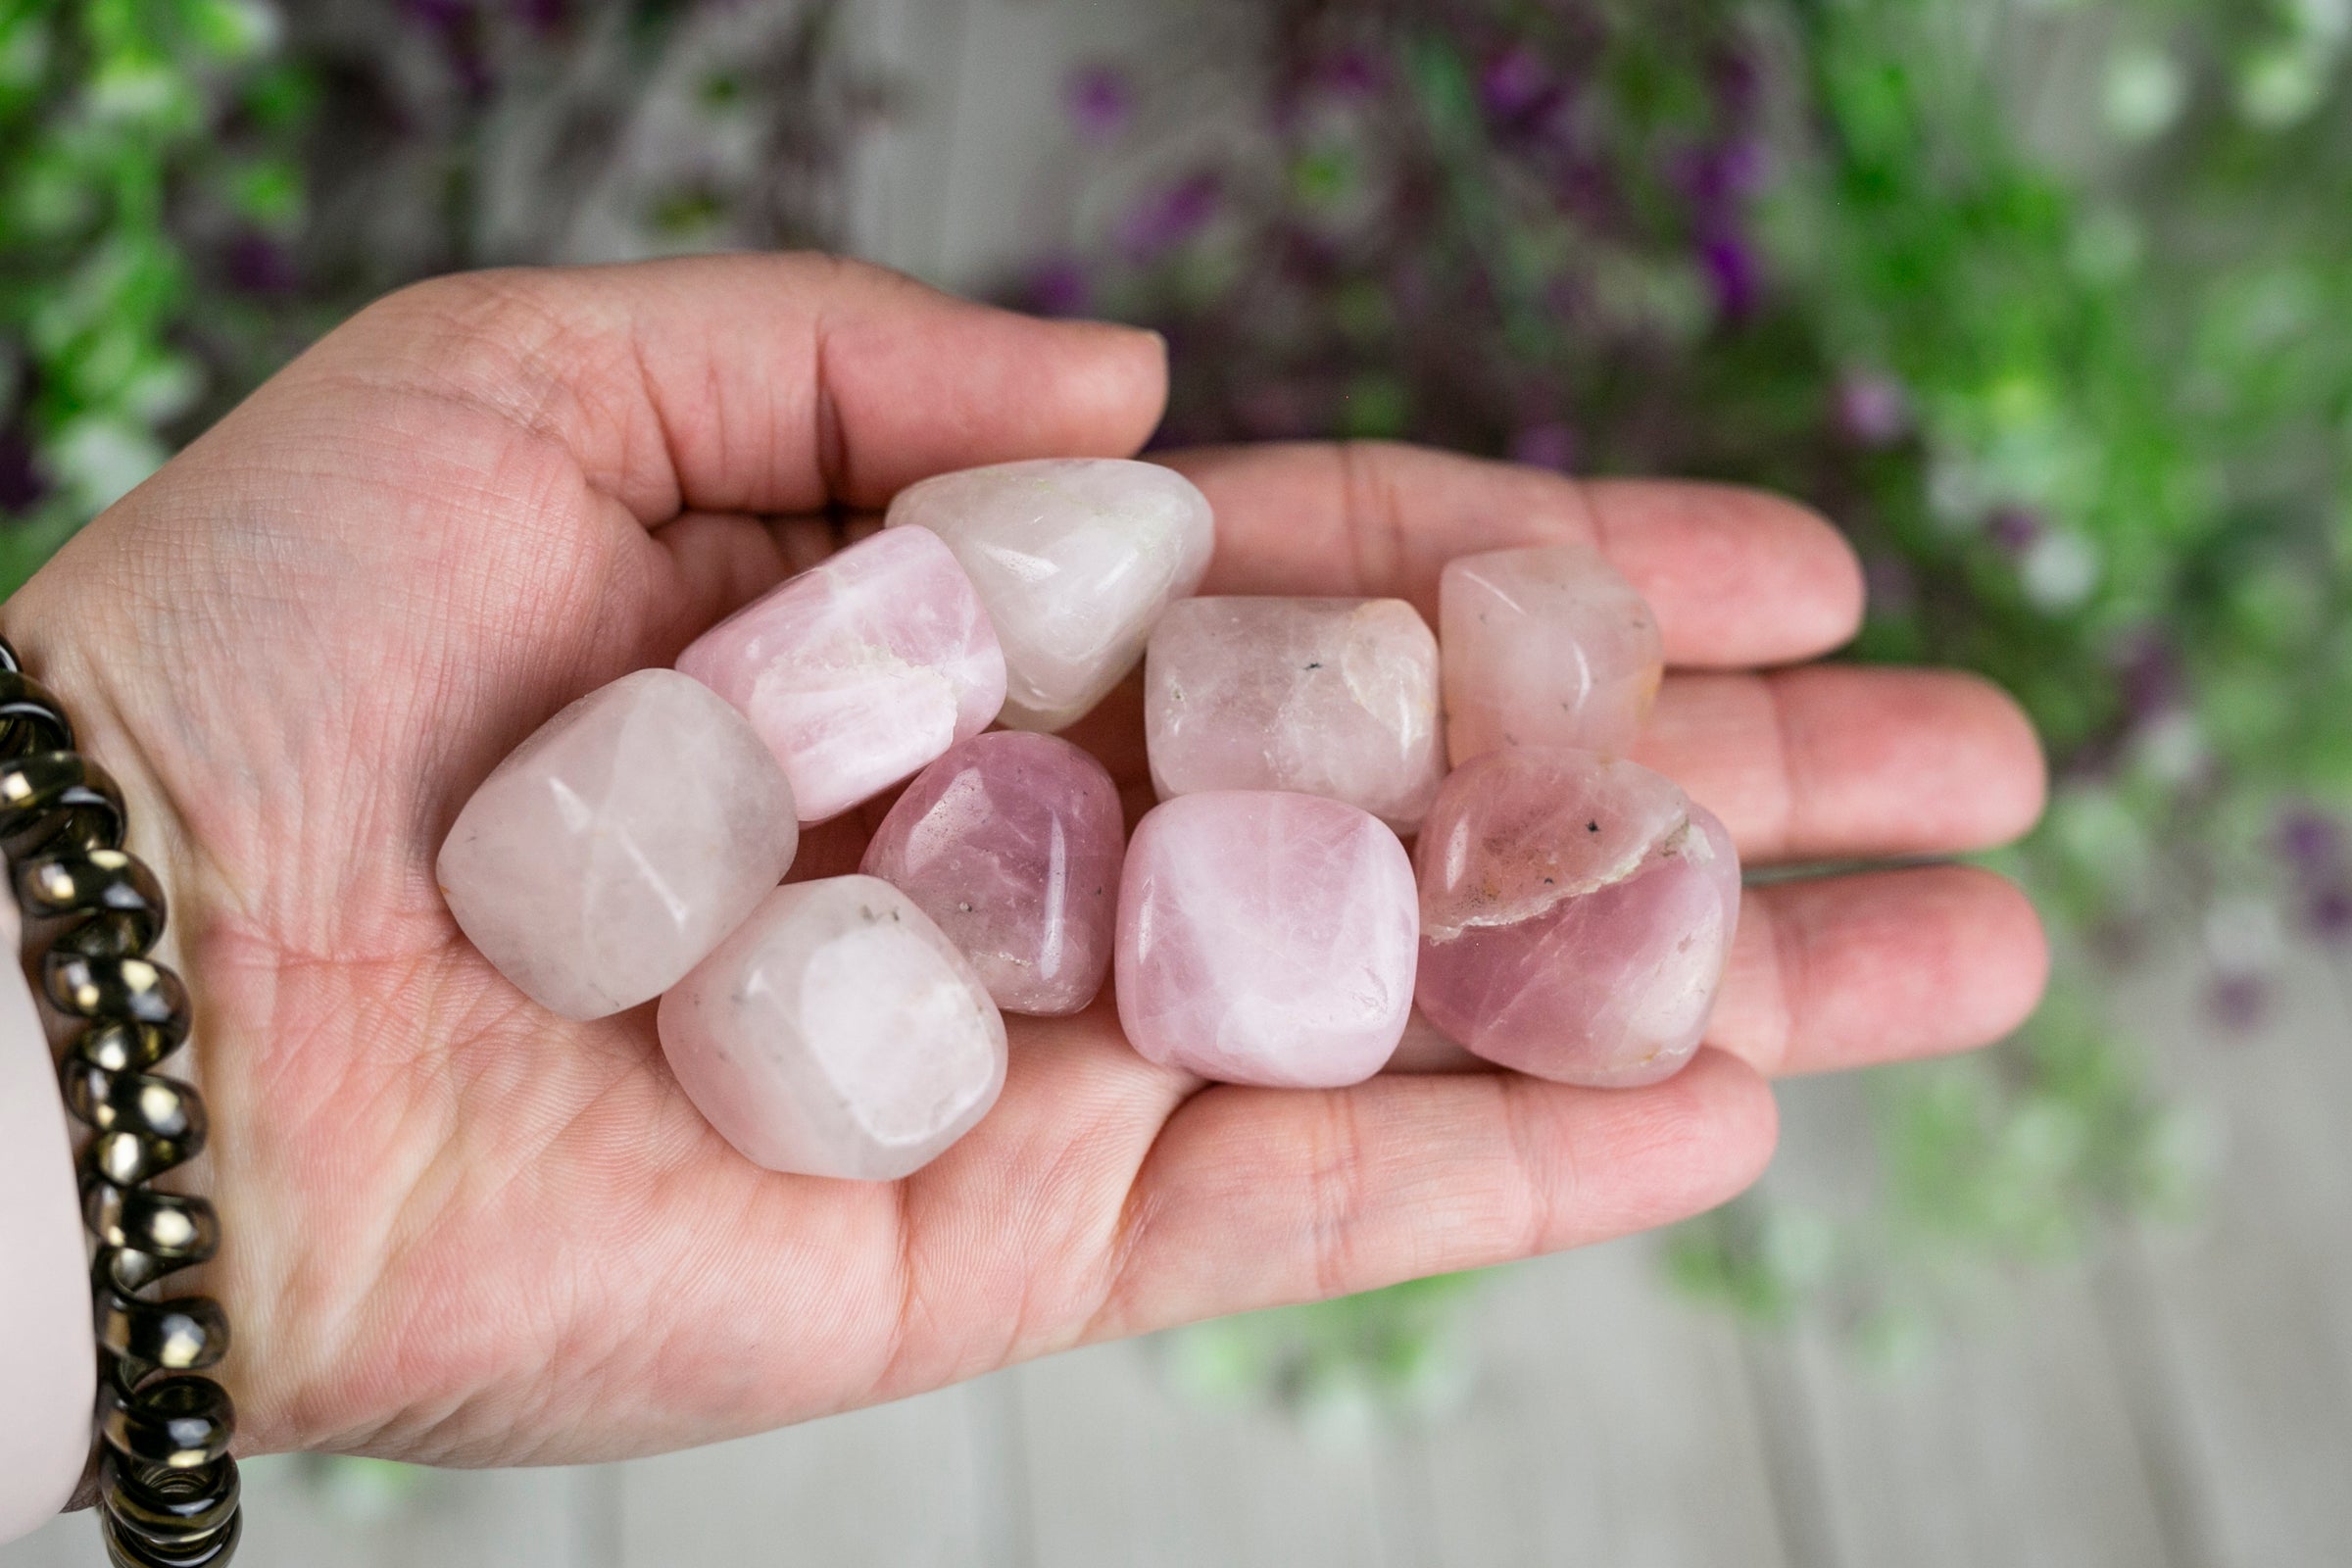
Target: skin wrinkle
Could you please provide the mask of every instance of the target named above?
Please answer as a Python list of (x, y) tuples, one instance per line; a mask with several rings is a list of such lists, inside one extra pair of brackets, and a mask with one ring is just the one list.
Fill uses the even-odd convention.
[(1528, 1117), (1531, 1096), (1542, 1092), (1531, 1083), (1496, 1077), (1494, 1081), (1500, 1101), (1504, 1131), (1514, 1155), (1512, 1167), (1517, 1173), (1527, 1215), (1517, 1234), (1519, 1250), (1531, 1255), (1541, 1252), (1561, 1230), (1560, 1215), (1571, 1210), (1585, 1186), (1577, 1161), (1577, 1151), (1573, 1140), (1539, 1138)]
[(825, 314), (821, 309), (811, 318), (809, 359), (813, 399), (813, 459), (824, 496), (837, 506), (852, 493), (849, 487), (851, 455), (829, 362), (829, 332)]
[(1338, 445), (1348, 515), (1359, 520), (1349, 533), (1355, 556), (1355, 583), (1380, 582), (1396, 575), (1396, 564), (1406, 558), (1406, 526), (1393, 471), (1396, 462), (1388, 449), (1376, 444), (1350, 441)]
[(1323, 1135), (1315, 1141), (1316, 1155), (1306, 1173), (1311, 1196), (1304, 1208), (1310, 1217), (1307, 1245), (1317, 1295), (1326, 1298), (1347, 1293), (1337, 1282), (1348, 1277), (1346, 1254), (1353, 1223), (1364, 1209), (1363, 1175), (1364, 1143), (1357, 1118), (1358, 1098), (1323, 1091), (1316, 1125)]
[(1771, 741), (1771, 760), (1764, 772), (1777, 784), (1769, 816), (1775, 825), (1759, 845), (1754, 858), (1760, 860), (1775, 858), (1786, 854), (1792, 840), (1797, 809), (1798, 786), (1793, 769), (1797, 752), (1792, 742), (1788, 711), (1775, 688), (1761, 681), (1757, 683), (1770, 718), (1765, 730)]
[(1770, 967), (1776, 1002), (1764, 1010), (1773, 1027), (1769, 1046), (1753, 1063), (1767, 1074), (1780, 1071), (1788, 1061), (1793, 1041), (1796, 1011), (1791, 998), (1806, 995), (1806, 943), (1790, 922), (1781, 917), (1769, 905), (1760, 905), (1752, 916), (1743, 909), (1742, 918), (1760, 917), (1765, 925), (1773, 957)]
[(1072, 1315), (1082, 1326), (1070, 1343), (1085, 1344), (1117, 1336), (1122, 1330), (1104, 1325), (1128, 1321), (1131, 1315), (1121, 1309), (1138, 1277), (1159, 1213), (1161, 1197), (1156, 1184), (1148, 1179), (1162, 1154), (1170, 1133), (1177, 1122), (1210, 1086), (1205, 1081), (1170, 1068), (1156, 1068), (1171, 1080), (1169, 1100), (1146, 1138), (1130, 1181), (1118, 1206), (1111, 1245), (1105, 1249), (1103, 1258), (1104, 1287), (1093, 1312)]
[[(477, 1228), (473, 1215), (498, 1210), (500, 1200), (522, 1188), (541, 1198), (535, 1185), (542, 1170), (557, 1163), (547, 1157), (614, 1099), (637, 1086), (628, 1065), (616, 1062), (604, 1081), (554, 1124), (531, 1133), (526, 1143), (515, 1143), (513, 1119), (503, 1113), (505, 1097), (482, 1089), (483, 1072), (459, 1073), (448, 1092), (451, 1128), (431, 1168), (421, 1173), (398, 1210), (404, 1217), (400, 1239), (387, 1248), (387, 1275), (400, 1274), (422, 1251), (452, 1235), (468, 1235)], [(393, 1357), (403, 1364), (444, 1367), (439, 1382), (453, 1381), (446, 1366), (449, 1350), (458, 1341), (438, 1331), (444, 1316), (473, 1322), (469, 1278), (444, 1279), (427, 1267), (428, 1300), (455, 1301), (454, 1311), (426, 1311), (411, 1336), (393, 1335)], [(397, 1428), (423, 1439), (457, 1423), (457, 1419), (481, 1394), (466, 1394), (437, 1416), (415, 1412)], [(499, 1102), (502, 1114), (469, 1125), (496, 1128), (495, 1138), (466, 1137), (457, 1108), (488, 1092)], [(562, 1326), (565, 1314), (552, 1306), (544, 1312), (546, 1348), (539, 1360), (542, 1372), (566, 1358)], [(438, 1197), (423, 1213), (414, 1213), (426, 1187), (437, 1189)], [(527, 1320), (512, 1310), (499, 1314), (504, 1325)], [(551, 1283), (569, 1288), (569, 1276), (558, 1270)], [(528, 1408), (528, 1388), (513, 1396)], [(536, 1202), (523, 1205), (526, 1211), (546, 1205)], [(589, 1315), (582, 1329), (597, 1325)], [(418, 1354), (411, 1345), (429, 1347)]]

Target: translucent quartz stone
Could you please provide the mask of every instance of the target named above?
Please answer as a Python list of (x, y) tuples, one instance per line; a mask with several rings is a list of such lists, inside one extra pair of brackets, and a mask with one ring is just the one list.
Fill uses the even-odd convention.
[(787, 772), (803, 822), (833, 817), (908, 776), (956, 742), (986, 729), (1004, 703), (1004, 660), (977, 592), (950, 550), (928, 530), (912, 527), (868, 537), (777, 587), (698, 638), (677, 660), (677, 669), (703, 682), (743, 711)]
[(1108, 969), (1124, 843), (1119, 792), (1103, 765), (1074, 744), (1050, 736), (999, 730), (964, 741), (916, 777), (878, 827), (859, 869), (894, 884), (926, 912), (966, 956), (1000, 1007), (1014, 1012), (1062, 1015), (1083, 1009), (1096, 996)]
[(797, 819), (789, 782), (744, 717), (706, 686), (676, 671), (654, 669), (626, 675), (564, 709), (505, 760), (466, 802), (439, 855), (437, 879), (457, 922), (483, 955), (517, 987), (555, 1013), (577, 1019), (599, 1017), (638, 1004), (666, 990), (714, 948), (782, 877), (798, 846)]
[(1207, 790), (1273, 789), (1326, 796), (1366, 809), (1402, 833), (1414, 831), (1444, 776), (1437, 641), (1418, 613), (1404, 601), (1218, 597), (1185, 600), (1170, 607), (1152, 635), (1146, 663), (1146, 730), (1153, 784), (1162, 799)]
[(1121, 888), (1115, 963), (1118, 1011), (1130, 1043), (1147, 1058), (1217, 1080), (1273, 1086), (1333, 1087), (1359, 1082), (1382, 1068), (1403, 1033), (1412, 999), (1417, 929), (1412, 868), (1397, 836), (1368, 813), (1339, 802), (1300, 794), (1255, 791), (1193, 793), (1158, 806), (1140, 822), (1131, 842)]
[(1459, 558), (1446, 564), (1441, 579), (1440, 626), (1449, 757), (1453, 766), (1503, 746), (1558, 746), (1623, 755), (1637, 737), (1662, 678), (1662, 643), (1650, 608), (1599, 554), (1583, 546), (1563, 544), (1502, 550)]
[(1487, 754), (1448, 775), (1417, 842), (1423, 923), (1417, 1000), (1432, 1024), (1478, 1055), (1540, 1077), (1589, 1086), (1640, 1085), (1668, 1077), (1693, 1054), (1704, 1031), (1736, 925), (1740, 890), (1738, 856), (1721, 824), (1669, 779), (1632, 763), (1584, 751), (1510, 749)]
[(680, 1085), (712, 1127), (750, 1160), (772, 1171), (867, 1180), (895, 1179), (920, 1168), (980, 1120), (1002, 1089), (1007, 1064), (1004, 1025), (974, 970), (944, 934), (904, 893), (871, 876), (854, 875), (781, 886), (661, 1004), (657, 1020), (662, 1048)]
[(1211, 555), (1213, 528), (1209, 505), (1198, 489), (1175, 471), (1148, 463), (1102, 459), (1047, 459), (963, 470), (921, 481), (899, 494), (888, 509), (888, 526), (921, 525), (944, 538), (978, 589), (1003, 646), (1009, 685), (1002, 722), (1018, 729), (1049, 731), (1065, 727), (1094, 707), (1133, 666), (1161, 612), (1197, 587)]

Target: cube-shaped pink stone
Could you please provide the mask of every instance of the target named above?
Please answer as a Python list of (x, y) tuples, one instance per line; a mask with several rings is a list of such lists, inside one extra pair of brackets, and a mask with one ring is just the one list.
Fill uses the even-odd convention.
[(1441, 577), (1440, 627), (1449, 758), (1455, 767), (1484, 753), (1505, 746), (1556, 746), (1622, 755), (1630, 749), (1651, 706), (1662, 677), (1662, 642), (1654, 615), (1644, 601), (1597, 552), (1577, 544), (1558, 544), (1501, 550), (1458, 558), (1447, 564)]
[(1670, 780), (1636, 764), (1588, 752), (1530, 747), (1488, 753), (1448, 775), (1417, 843), (1423, 919), (1417, 1001), (1436, 1028), (1482, 1057), (1545, 1079), (1590, 1086), (1640, 1085), (1669, 1077), (1695, 1052), (1705, 1029), (1736, 927), (1741, 887), (1738, 856), (1722, 825)]
[(1228, 1082), (1294, 1087), (1335, 1087), (1361, 1081), (1379, 1070), (1399, 1042), (1411, 1004), (1418, 922), (1410, 862), (1396, 835), (1367, 812), (1337, 801), (1291, 793), (1247, 791), (1187, 794), (1156, 807), (1137, 825), (1121, 885), (1115, 969), (1118, 1013), (1132, 1046), (1153, 1061)]
[(915, 777), (877, 828), (859, 868), (904, 891), (966, 956), (1001, 1009), (1049, 1016), (1080, 1011), (1097, 996), (1108, 968), (1125, 838), (1118, 789), (1100, 760), (1058, 736), (1001, 730), (965, 740)]
[(908, 527), (872, 535), (780, 585), (696, 639), (677, 660), (677, 669), (702, 681), (744, 712), (790, 778), (803, 822), (833, 817), (908, 776), (959, 740), (984, 730), (1004, 704), (1006, 671), (998, 640), (971, 581), (944, 542), (924, 528)]
[(783, 876), (797, 849), (798, 827), (791, 786), (743, 715), (702, 684), (672, 670), (652, 669), (625, 676), (580, 699), (547, 721), (485, 779), (460, 813), (437, 858), (437, 880), (460, 928), (506, 977), (548, 1009), (576, 1020), (603, 1016), (641, 1004), (668, 988), (712, 950)]
[(1358, 807), (1406, 834), (1416, 829), (1445, 772), (1437, 640), (1416, 611), (1402, 600), (1210, 597), (1171, 605), (1152, 636), (1146, 662), (1146, 731), (1153, 784), (1162, 799), (1208, 790), (1282, 790), (1324, 796)]
[(778, 887), (717, 950), (663, 998), (657, 1018), (662, 1045), (677, 1081), (708, 1121), (743, 1155), (768, 1170), (871, 1181), (896, 1179), (923, 1166), (982, 1118), (1002, 1089), (1007, 1059), (1004, 1024), (980, 980), (951, 941), (902, 892), (872, 877), (853, 875)]

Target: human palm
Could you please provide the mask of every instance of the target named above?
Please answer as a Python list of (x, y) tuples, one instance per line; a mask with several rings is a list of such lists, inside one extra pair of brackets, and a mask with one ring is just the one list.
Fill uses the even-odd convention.
[[(815, 258), (737, 258), (447, 279), (384, 301), (327, 338), (75, 539), (0, 615), (131, 798), (136, 842), (164, 874), (197, 1012), (193, 1065), (213, 1109), (209, 1172), (228, 1240), (210, 1276), (238, 1332), (227, 1366), (248, 1450), (316, 1446), (451, 1463), (575, 1461), (658, 1450), (896, 1396), (1087, 1341), (1572, 1246), (1675, 1219), (1729, 1198), (1760, 1172), (1775, 1136), (1769, 1076), (1958, 1049), (2005, 1032), (2038, 993), (2044, 958), (2033, 912), (2005, 882), (1959, 866), (1878, 869), (1751, 888), (1709, 1045), (1681, 1076), (1648, 1090), (1584, 1091), (1498, 1072), (1395, 1073), (1330, 1093), (1204, 1085), (1127, 1050), (1107, 999), (1069, 1020), (1011, 1019), (1010, 1077), (978, 1129), (908, 1180), (869, 1185), (772, 1174), (746, 1163), (704, 1123), (665, 1070), (649, 1006), (589, 1024), (556, 1020), (514, 991), (460, 935), (433, 884), (434, 854), (459, 806), (499, 758), (564, 703), (630, 669), (664, 662), (717, 616), (821, 553), (911, 479), (1019, 456), (1132, 453), (1161, 412), (1161, 345), (1123, 328), (1036, 322), (949, 300), (883, 272)], [(2038, 809), (2042, 777), (2030, 732), (2003, 698), (1955, 675), (1781, 665), (1842, 642), (1859, 612), (1858, 575), (1833, 532), (1789, 504), (1702, 486), (1588, 483), (1397, 447), (1287, 446), (1177, 455), (1218, 512), (1210, 591), (1402, 595), (1429, 609), (1442, 562), (1464, 551), (1555, 536), (1596, 541), (1656, 607), (1673, 665), (1643, 754), (1725, 818), (1750, 863), (1920, 858), (1982, 847), (2021, 831)], [(1151, 798), (1132, 689), (1078, 727), (1138, 807)], [(795, 876), (852, 870), (872, 815), (812, 831)]]

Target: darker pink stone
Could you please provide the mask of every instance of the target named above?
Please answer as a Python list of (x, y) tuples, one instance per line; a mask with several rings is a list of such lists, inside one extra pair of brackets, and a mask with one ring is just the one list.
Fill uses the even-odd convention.
[(1431, 1022), (1450, 1038), (1487, 1059), (1557, 1082), (1629, 1087), (1669, 1077), (1695, 1052), (1705, 1028), (1736, 926), (1740, 888), (1738, 856), (1721, 824), (1663, 775), (1592, 753), (1543, 747), (1490, 752), (1450, 774), (1430, 813), (1417, 849), (1423, 934), (1415, 999)]
[(886, 816), (865, 853), (860, 870), (898, 886), (963, 951), (998, 1004), (1007, 1011), (1060, 1015), (1083, 1009), (1099, 991), (1110, 960), (1124, 837), (1118, 790), (1102, 764), (1078, 747), (1053, 736), (994, 731), (959, 743), (916, 777)]

